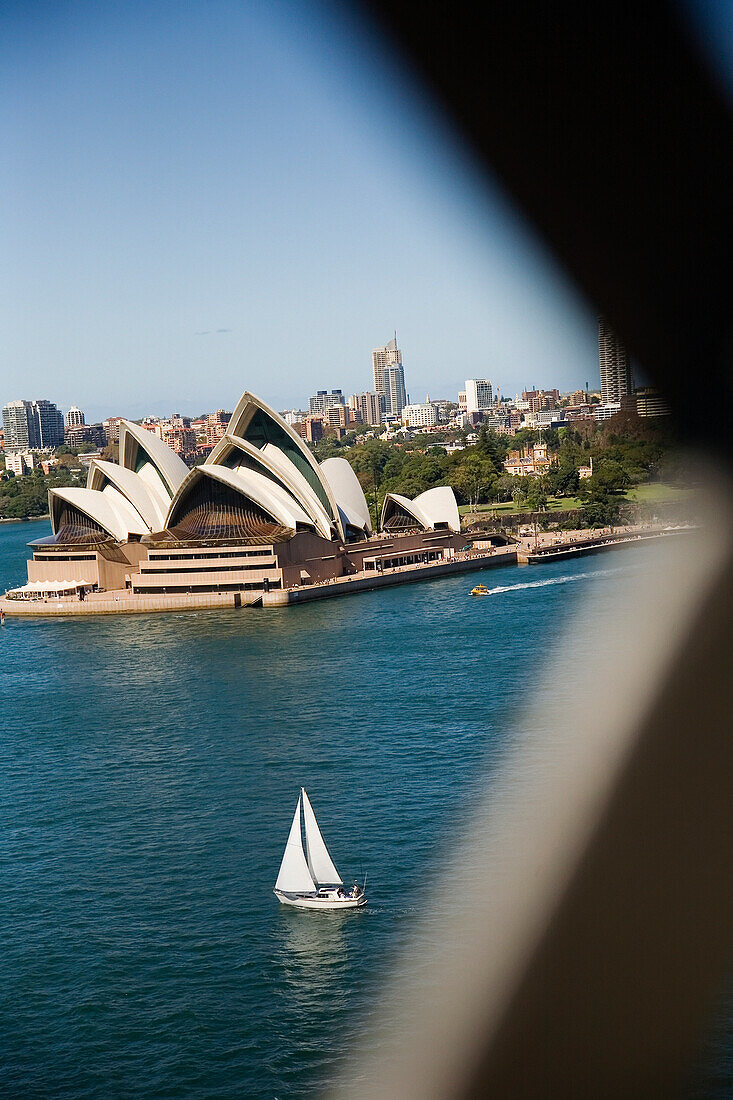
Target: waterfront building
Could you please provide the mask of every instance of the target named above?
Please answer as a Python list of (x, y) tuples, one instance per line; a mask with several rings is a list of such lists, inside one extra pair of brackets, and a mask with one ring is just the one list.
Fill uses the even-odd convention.
[(287, 410), (281, 414), (286, 424), (292, 427), (293, 426), (302, 422), (304, 418), (304, 413), (300, 410)]
[(429, 401), (424, 402), (426, 403), (405, 405), (401, 414), (401, 419), (405, 426), (410, 428), (435, 426), (438, 422), (438, 411), (435, 405)]
[(323, 390), (318, 392), (313, 396), (309, 398), (309, 415), (314, 416), (323, 416), (329, 408), (344, 404), (344, 397), (341, 389), (334, 389), (331, 391)]
[(601, 404), (606, 405), (621, 402), (623, 398), (634, 393), (631, 369), (626, 348), (604, 316), (599, 317), (598, 332), (599, 354), (601, 385)]
[(155, 433), (124, 419), (120, 425), (119, 464), (90, 455), (87, 486), (50, 489), (49, 506), (53, 535), (33, 543), (33, 559), (28, 563), (29, 581), (84, 581), (91, 589), (126, 590), (131, 596), (235, 591), (238, 601), (251, 603), (267, 591), (346, 576), (392, 559), (408, 563), (448, 556), (462, 545), (457, 507), (451, 488), (434, 489), (413, 501), (393, 496), (384, 514), (385, 533), (375, 539), (366, 499), (357, 476), (347, 461), (338, 457), (319, 463), (294, 429), (254, 395), (245, 392), (233, 413), (226, 433), (203, 464), (189, 470), (180, 457)]
[(65, 425), (66, 430), (80, 427), (85, 425), (85, 415), (82, 410), (75, 406), (72, 406), (69, 410), (66, 416)]
[(465, 391), (466, 411), (469, 415), (491, 409), (493, 401), (493, 392), (491, 382), (485, 379), (468, 379), (465, 383)]
[(32, 401), (20, 400), (11, 402), (3, 407), (2, 414), (6, 450), (12, 451), (32, 449), (52, 449), (64, 443), (64, 419), (62, 414), (54, 403), (44, 399)]
[(354, 419), (365, 425), (377, 425), (382, 423), (385, 406), (385, 397), (374, 391), (367, 391), (362, 393), (354, 394), (349, 397), (348, 404), (354, 415)]

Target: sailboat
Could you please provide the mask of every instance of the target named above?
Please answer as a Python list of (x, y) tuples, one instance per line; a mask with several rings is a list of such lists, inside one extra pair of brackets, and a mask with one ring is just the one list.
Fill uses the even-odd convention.
[[(336, 909), (359, 908), (366, 904), (365, 891), (355, 883), (350, 893), (344, 890), (342, 880), (331, 858), (321, 833), (311, 804), (305, 789), (301, 788), (274, 892), (282, 904), (309, 909)], [(305, 836), (305, 851), (303, 846), (301, 820), (302, 811)]]

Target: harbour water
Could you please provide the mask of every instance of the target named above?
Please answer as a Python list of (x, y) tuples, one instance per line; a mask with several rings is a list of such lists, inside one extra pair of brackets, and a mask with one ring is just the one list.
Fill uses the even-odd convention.
[[(627, 571), (648, 568), (648, 549), (634, 546), (610, 556), (527, 568), (514, 567), (288, 609), (59, 620), (8, 620), (0, 633), (0, 1091), (4, 1096), (287, 1097), (314, 1095), (334, 1073), (395, 954), (409, 938), (417, 914), (416, 889), (439, 869), (456, 822), (494, 780), (522, 700), (544, 655), (555, 647), (575, 602), (592, 588), (611, 606)], [(346, 876), (369, 874), (367, 910), (333, 915), (297, 912), (278, 905), (272, 891), (300, 784), (306, 786), (337, 865)], [(26, 543), (48, 530), (42, 523), (0, 525), (0, 588), (24, 581)], [(707, 1095), (724, 1095), (732, 1080), (721, 1068)], [(467, 595), (482, 580), (493, 592), (480, 600)]]

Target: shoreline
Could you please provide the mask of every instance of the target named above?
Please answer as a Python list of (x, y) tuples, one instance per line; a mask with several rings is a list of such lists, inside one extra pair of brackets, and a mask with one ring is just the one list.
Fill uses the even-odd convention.
[(144, 614), (218, 609), (231, 610), (251, 607), (264, 609), (281, 608), (399, 585), (415, 583), (506, 565), (529, 565), (566, 560), (579, 556), (647, 543), (652, 540), (693, 531), (692, 527), (675, 527), (655, 528), (649, 526), (599, 531), (595, 538), (580, 530), (562, 542), (553, 540), (533, 545), (534, 540), (524, 539), (517, 547), (467, 551), (446, 560), (402, 566), (380, 573), (364, 572), (300, 587), (270, 591), (245, 591), (143, 595), (133, 595), (128, 589), (89, 593), (84, 601), (71, 597), (49, 597), (43, 600), (17, 600), (0, 597), (0, 609), (9, 617), (57, 618), (117, 614)]
[(44, 513), (46, 514), (36, 516), (16, 517), (0, 517), (0, 524), (21, 523), (27, 523), (46, 520), (50, 520), (50, 513)]

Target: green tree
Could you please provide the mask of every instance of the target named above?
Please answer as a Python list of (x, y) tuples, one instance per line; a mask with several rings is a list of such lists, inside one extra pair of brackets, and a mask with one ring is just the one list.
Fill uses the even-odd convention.
[(498, 480), (493, 463), (490, 458), (479, 453), (473, 453), (452, 469), (450, 476), (450, 484), (459, 496), (472, 508), (482, 501), (487, 500)]

